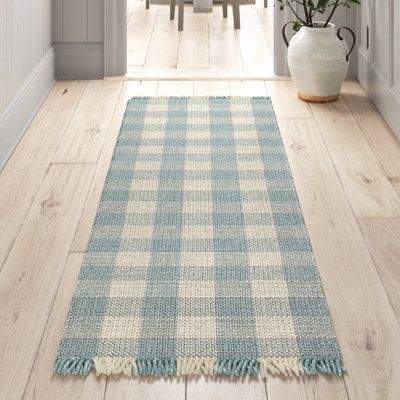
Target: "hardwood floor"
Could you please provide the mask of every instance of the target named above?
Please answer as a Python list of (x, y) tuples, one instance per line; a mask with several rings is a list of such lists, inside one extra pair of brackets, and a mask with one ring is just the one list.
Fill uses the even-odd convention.
[[(10, 160), (0, 174), (0, 399), (15, 400), (111, 399), (236, 400), (247, 398), (254, 400), (398, 400), (400, 395), (400, 146), (357, 82), (346, 82), (339, 102), (328, 105), (309, 105), (298, 100), (292, 82), (262, 81), (187, 81), (60, 81), (56, 83)], [(286, 380), (272, 376), (267, 379), (153, 379), (97, 378), (93, 373), (87, 379), (52, 377), (52, 366), (105, 179), (127, 100), (135, 95), (267, 95), (271, 96), (307, 226), (348, 372), (344, 379), (319, 378)]]
[(257, 0), (256, 4), (241, 5), (241, 30), (234, 30), (232, 10), (228, 8), (228, 18), (222, 18), (222, 4), (214, 4), (213, 12), (208, 14), (200, 13), (194, 13), (191, 4), (186, 4), (184, 16), (184, 31), (178, 32), (177, 28), (177, 18), (170, 22), (169, 15), (169, 5), (161, 5), (151, 4), (149, 10), (145, 9), (144, 2), (139, 0), (128, 0), (128, 77), (139, 78), (168, 79), (172, 77), (183, 79), (183, 74), (192, 79), (203, 79), (216, 78), (224, 76), (229, 79), (264, 77), (273, 76), (272, 35), (273, 7), (264, 8), (262, 0)]

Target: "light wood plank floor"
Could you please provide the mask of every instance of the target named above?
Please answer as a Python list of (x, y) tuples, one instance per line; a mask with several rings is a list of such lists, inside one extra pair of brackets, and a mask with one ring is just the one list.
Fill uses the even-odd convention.
[(273, 76), (273, 58), (272, 54), (273, 38), (273, 5), (263, 8), (263, 0), (257, 0), (256, 5), (240, 5), (241, 19), (241, 29), (236, 31), (233, 27), (233, 17), (231, 8), (228, 9), (228, 19), (222, 17), (222, 4), (214, 4), (213, 13), (194, 13), (191, 4), (186, 4), (184, 16), (185, 23), (183, 32), (177, 32), (177, 18), (170, 22), (169, 15), (169, 5), (151, 5), (149, 10), (145, 9), (144, 1), (138, 0), (128, 0), (128, 51), (127, 55), (128, 65), (127, 77), (163, 79), (188, 77), (192, 79), (206, 79), (224, 77), (230, 79), (263, 77)]
[[(357, 82), (346, 82), (340, 101), (327, 105), (309, 105), (298, 100), (292, 82), (262, 81), (100, 81), (61, 81), (57, 82), (9, 161), (0, 174), (0, 399), (79, 400), (161, 399), (254, 400), (396, 400), (400, 398), (400, 145)], [(259, 379), (120, 379), (90, 376), (85, 379), (56, 377), (52, 375), (53, 362), (103, 186), (127, 100), (134, 95), (271, 95), (306, 222), (349, 375), (342, 378), (283, 379), (272, 376), (265, 380)]]

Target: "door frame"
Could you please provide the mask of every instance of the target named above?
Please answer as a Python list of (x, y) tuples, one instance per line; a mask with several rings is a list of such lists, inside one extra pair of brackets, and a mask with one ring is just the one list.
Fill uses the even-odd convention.
[[(126, 75), (127, 69), (127, 0), (104, 0), (104, 77), (121, 76)], [(276, 4), (276, 0), (270, 0), (270, 6), (274, 6), (274, 43), (273, 47), (274, 63), (274, 74), (284, 76), (289, 75), (286, 59), (286, 48), (281, 35), (281, 28), (286, 21), (290, 20), (290, 14), (286, 11), (280, 11)]]
[(125, 75), (127, 71), (127, 0), (104, 0), (104, 77), (121, 76)]
[[(375, 56), (374, 53), (375, 49), (374, 36), (377, 29), (373, 12), (375, 6), (376, 0), (372, 0), (364, 7), (368, 7), (368, 18), (367, 23), (369, 31), (369, 39), (368, 37), (369, 46), (361, 42), (361, 30), (368, 28), (361, 25), (361, 7), (357, 11), (357, 31), (359, 39), (357, 48), (358, 52), (357, 78), (366, 91), (385, 120), (400, 141), (400, 116), (398, 111), (400, 100), (398, 94), (392, 89), (395, 83), (395, 79), (394, 70), (395, 66), (394, 57), (394, 34), (389, 34), (390, 42), (388, 43), (389, 49), (389, 60), (388, 81), (387, 83), (375, 66), (374, 61)], [(394, 18), (394, 2), (390, 1), (389, 19), (391, 22)]]

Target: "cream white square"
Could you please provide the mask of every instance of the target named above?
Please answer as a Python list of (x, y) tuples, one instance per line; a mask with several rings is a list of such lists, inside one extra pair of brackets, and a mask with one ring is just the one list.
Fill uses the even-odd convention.
[(186, 149), (186, 153), (189, 154), (210, 154), (211, 152), (210, 146), (192, 145), (187, 145)]
[(262, 267), (273, 266), (280, 266), (282, 265), (282, 261), (281, 256), (279, 252), (249, 252), (248, 256), (249, 258), (249, 265), (252, 266), (256, 267), (258, 266)]
[(260, 160), (255, 160), (251, 161), (237, 161), (238, 170), (243, 171), (264, 171), (264, 165), (262, 161)]
[(155, 179), (153, 180), (145, 180), (139, 179), (141, 180), (134, 180), (131, 187), (132, 191), (158, 191), (159, 181)]
[(214, 281), (181, 281), (179, 288), (179, 297), (184, 299), (185, 298), (215, 298), (215, 285)]
[(242, 129), (238, 130), (234, 130), (234, 135), (235, 139), (249, 139), (256, 140), (258, 139), (258, 135), (257, 132), (251, 129)]
[(181, 253), (181, 266), (184, 267), (193, 267), (197, 266), (202, 267), (213, 267), (214, 263), (214, 256), (212, 252), (194, 252), (186, 251)]
[(252, 292), (254, 297), (259, 297), (263, 298), (272, 297), (281, 297), (285, 298), (289, 297), (288, 288), (286, 282), (281, 280), (254, 280), (251, 284), (252, 288)]
[(142, 298), (144, 297), (146, 285), (144, 281), (113, 281), (110, 287), (109, 293), (109, 297), (113, 297)]
[(259, 214), (264, 213), (271, 213), (272, 209), (270, 203), (265, 201), (266, 202), (249, 202), (243, 201), (242, 204), (242, 211), (245, 213), (251, 214), (255, 213)]
[(216, 322), (214, 317), (179, 317), (177, 325), (177, 337), (181, 339), (208, 338), (216, 338)]
[(256, 322), (257, 336), (262, 339), (279, 338), (296, 338), (295, 328), (292, 317), (274, 317), (270, 316), (268, 317), (257, 317)]
[(213, 210), (213, 205), (211, 201), (185, 201), (184, 204), (183, 209), (183, 213), (188, 214), (195, 213), (193, 214), (200, 213), (205, 213), (212, 214)]
[(157, 205), (156, 201), (129, 201), (127, 204), (126, 210), (128, 213), (147, 214), (151, 214), (155, 213)]
[(160, 170), (161, 166), (161, 160), (159, 161), (137, 161), (135, 164), (135, 171), (149, 171)]
[(123, 230), (122, 237), (125, 239), (151, 239), (153, 235), (154, 226), (140, 225), (136, 225), (134, 226), (125, 226)]
[(242, 179), (239, 181), (240, 189), (243, 191), (255, 191), (253, 190), (261, 191), (265, 191), (267, 190), (267, 186), (265, 180), (255, 180), (257, 179), (247, 180)]
[(141, 322), (141, 317), (105, 317), (102, 324), (102, 330), (100, 336), (101, 338), (114, 339), (112, 338), (131, 339), (136, 339), (140, 336)]
[(208, 180), (185, 180), (184, 183), (184, 191), (211, 191), (212, 189), (212, 182)]
[(187, 240), (205, 239), (209, 239), (212, 240), (213, 238), (213, 226), (209, 225), (199, 226), (195, 226), (185, 225), (182, 229), (182, 239)]
[(268, 238), (275, 239), (276, 237), (276, 231), (274, 226), (270, 226), (256, 225), (252, 226), (248, 225), (246, 226), (245, 227), (245, 234), (247, 239), (260, 239), (264, 238), (264, 239)]
[[(187, 124), (189, 127), (195, 125), (208, 125), (209, 123), (209, 119), (204, 117), (204, 116), (197, 117), (193, 116), (189, 116), (187, 119)], [(195, 109), (193, 109), (193, 111), (198, 111)]]
[(237, 146), (236, 151), (239, 154), (255, 154), (255, 153), (259, 154), (260, 151), (259, 146), (241, 145), (243, 146)]
[(132, 267), (147, 266), (149, 265), (150, 257), (150, 252), (118, 252), (116, 258), (116, 266), (121, 267)]
[(186, 161), (185, 164), (185, 170), (192, 171), (211, 171), (212, 167), (212, 165), (210, 161)]
[(138, 154), (147, 155), (158, 155), (162, 154), (163, 150), (163, 146), (145, 145), (140, 145), (138, 149)]
[(197, 139), (209, 139), (210, 137), (210, 131), (208, 130), (204, 130), (192, 129), (192, 125), (188, 125), (186, 136), (188, 140)]

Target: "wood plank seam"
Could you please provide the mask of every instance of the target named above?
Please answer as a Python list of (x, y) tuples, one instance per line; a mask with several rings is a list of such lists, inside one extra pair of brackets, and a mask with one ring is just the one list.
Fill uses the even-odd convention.
[(146, 53), (144, 59), (144, 66), (146, 65), (146, 61), (147, 59), (150, 46), (150, 43), (153, 36), (156, 23), (157, 18), (159, 13), (159, 6), (157, 9), (156, 15), (154, 19), (152, 28), (151, 33), (149, 39), (148, 45), (146, 51)]
[[(346, 197), (346, 199), (354, 216), (354, 212), (352, 208), (341, 180), (336, 169), (336, 167), (329, 152), (329, 150), (320, 131), (320, 129), (316, 120), (314, 116), (310, 118), (301, 118), (302, 121), (306, 120), (309, 121), (313, 121), (316, 129), (323, 144), (324, 149), (328, 156), (331, 165), (332, 165), (339, 183)], [(347, 396), (348, 400), (353, 400), (350, 397), (348, 388), (346, 383), (346, 379), (342, 379)], [(287, 119), (293, 121), (295, 118), (279, 118), (278, 121)], [(323, 276), (322, 272), (318, 269), (322, 281), (323, 283)], [(268, 387), (266, 383), (267, 393), (267, 400), (268, 400)], [(302, 201), (300, 201), (300, 206), (302, 209)], [(310, 109), (311, 115), (313, 116), (312, 110)], [(297, 186), (295, 181), (296, 190), (297, 192)]]
[[(381, 275), (380, 270), (375, 259), (367, 240), (364, 234), (363, 229), (361, 229), (360, 222), (361, 220), (370, 219), (383, 219), (381, 218), (373, 218), (367, 217), (369, 218), (356, 218), (357, 224), (362, 235), (363, 239), (364, 242), (368, 250), (369, 254), (374, 266), (382, 286), (390, 304), (393, 312), (397, 320), (399, 325), (399, 330), (400, 328), (400, 317), (398, 317), (393, 303), (391, 297), (388, 292), (384, 282)], [(399, 219), (397, 218), (387, 218), (390, 219)]]
[(110, 131), (110, 129), (113, 119), (113, 117), (116, 111), (118, 104), (118, 99), (120, 98), (124, 85), (122, 84), (116, 98), (115, 104), (113, 108), (113, 113), (112, 111), (111, 117), (107, 126), (106, 134), (104, 136), (103, 142), (97, 158), (97, 162), (93, 164), (95, 164), (98, 165), (101, 155), (103, 151), (104, 147), (105, 144)]
[[(330, 160), (332, 164), (336, 174), (344, 192), (351, 209), (352, 213), (354, 217), (357, 222), (358, 227), (359, 226), (358, 222), (358, 218), (355, 214), (354, 207), (350, 199), (346, 189), (343, 183), (343, 181), (337, 169), (336, 163), (334, 161), (329, 150), (329, 148), (321, 131), (321, 128), (316, 117), (312, 108), (312, 106), (310, 109), (314, 119), (320, 136), (323, 142)], [(350, 109), (351, 108), (349, 108), (352, 119), (356, 122), (357, 126), (359, 126)], [(366, 244), (360, 228), (359, 227), (360, 232), (363, 237), (365, 245)], [(367, 139), (366, 140), (367, 142), (369, 146), (371, 146), (370, 145)], [(377, 160), (381, 166), (382, 166), (379, 160)], [(365, 136), (363, 130), (362, 132), (365, 138)], [(347, 106), (348, 107), (347, 103), (345, 102)], [(343, 95), (342, 98), (344, 99)], [(375, 156), (375, 151), (374, 154)]]
[(55, 292), (49, 312), (45, 323), (43, 327), (43, 329), (40, 340), (37, 347), (35, 356), (34, 357), (28, 378), (26, 381), (24, 390), (22, 395), (22, 399), (24, 399), (26, 392), (32, 373), (36, 360), (38, 353), (42, 343), (43, 337), (47, 327), (53, 308), (55, 300), (57, 296), (57, 294), (60, 288), (60, 284), (62, 280), (62, 279), (65, 272), (66, 263), (67, 265), (68, 256), (67, 256), (64, 263), (63, 269), (58, 282), (56, 291)]
[[(31, 373), (34, 360), (37, 355), (38, 346), (43, 336), (43, 329), (48, 321), (48, 313), (52, 305), (59, 286), (59, 280), (62, 275), (82, 206), (82, 200), (86, 195), (88, 184), (93, 176), (94, 170), (93, 166), (74, 166), (55, 166), (50, 169), (24, 224), (23, 228), (18, 236), (18, 248), (14, 247), (2, 272), (1, 287), (1, 297), (9, 304), (10, 310), (1, 308), (1, 317), (5, 329), (1, 339), (4, 349), (1, 370), (9, 374), (6, 384), (0, 386), (0, 392), (8, 398), (5, 393), (18, 393), (18, 399), (25, 389), (24, 384)], [(11, 310), (15, 311), (18, 318), (12, 318)], [(20, 382), (20, 386), (16, 388), (12, 381)], [(24, 336), (25, 331), (31, 331), (29, 337)], [(13, 291), (7, 290), (13, 281)], [(15, 348), (22, 349), (19, 354), (15, 352)], [(14, 362), (9, 363), (11, 357)], [(18, 303), (13, 301), (19, 299)]]
[[(40, 154), (40, 147), (33, 152), (29, 145), (32, 140), (32, 137), (35, 138), (34, 131), (31, 130), (36, 127), (43, 117), (43, 110), (48, 110), (49, 107), (48, 103), (52, 98), (52, 96), (56, 96), (59, 86), (63, 87), (63, 83), (61, 80), (60, 84), (55, 83), (35, 117), (27, 129), (27, 131), (15, 150), (12, 156), (2, 171), (2, 177), (8, 173), (8, 166), (15, 164), (15, 159), (21, 158), (22, 155), (20, 149), (24, 149), (24, 145), (28, 147), (28, 160), (26, 160), (26, 155), (22, 162), (27, 161), (32, 160), (30, 166), (24, 166), (22, 172), (18, 169), (17, 173), (22, 173), (22, 175), (18, 175), (19, 184), (24, 184), (26, 177), (32, 175), (32, 170), (38, 173), (38, 159), (43, 165), (43, 159), (45, 159), (47, 164), (43, 170), (39, 172), (41, 180), (32, 193), (25, 193), (26, 198), (30, 197), (30, 204), (28, 204), (26, 209), (21, 216), (21, 220), (17, 222), (14, 220), (13, 224), (19, 224), (19, 227), (16, 232), (12, 232), (13, 238), (6, 251), (7, 252), (0, 257), (4, 258), (0, 263), (0, 271), (1, 271), (20, 231), (23, 225), (31, 207), (34, 202), (42, 184), (50, 168), (52, 156), (56, 153), (67, 129), (77, 109), (87, 86), (87, 81), (83, 81), (81, 86), (86, 88), (79, 92), (79, 97), (76, 103), (69, 104), (73, 111), (65, 121), (67, 122), (59, 127), (61, 132), (54, 144), (51, 139), (49, 144), (53, 150), (53, 154), (48, 159), (44, 156)], [(19, 201), (19, 191), (14, 193), (12, 209), (15, 209), (14, 205)], [(34, 142), (41, 145), (46, 141), (46, 137), (40, 134), (38, 140)], [(65, 87), (60, 98), (56, 97), (54, 105), (55, 104), (59, 106), (60, 99), (64, 99), (63, 95), (66, 93)], [(50, 128), (49, 123), (45, 124), (45, 130)], [(74, 82), (71, 82), (72, 89), (74, 89)], [(52, 121), (54, 124), (60, 121)], [(19, 208), (21, 208), (21, 202), (19, 202)], [(22, 209), (24, 209), (24, 205), (22, 205)]]
[(59, 161), (52, 161), (51, 160), (50, 165), (73, 165), (77, 164), (88, 165), (97, 165), (97, 162), (80, 162), (82, 161), (76, 162), (69, 162), (63, 161), (65, 162)]
[(356, 80), (349, 80), (344, 82), (342, 91), (344, 99), (358, 123), (365, 136), (375, 150), (375, 154), (382, 164), (388, 176), (398, 176), (400, 172), (400, 145), (399, 141), (385, 121), (379, 113), (376, 107), (372, 102), (367, 93)]
[(85, 95), (90, 89), (87, 80), (87, 83), (85, 89), (82, 94), (82, 95), (79, 100), (78, 104), (67, 125), (63, 135), (62, 136), (56, 149), (51, 160), (50, 164), (55, 164), (54, 161), (55, 157), (59, 150), (64, 138), (66, 132), (68, 132), (69, 128), (83, 101)]
[(29, 213), (35, 202), (35, 200), (48, 174), (49, 170), (51, 166), (51, 162), (47, 168), (45, 174), (44, 172), (43, 178), (40, 184), (37, 189), (35, 194), (32, 199), (32, 201), (30, 205), (27, 209), (24, 217), (22, 221), (21, 222), (19, 229), (17, 231), (11, 246), (10, 247), (7, 255), (4, 259), (3, 263), (0, 266), (0, 276), (1, 278), (1, 273), (5, 264), (6, 264), (8, 258), (14, 246), (16, 241)]
[[(318, 116), (316, 112), (319, 108), (320, 104), (311, 104), (310, 110), (317, 125), (320, 136), (321, 136), (335, 169), (337, 175), (345, 192), (347, 198), (356, 217), (369, 217), (373, 216), (388, 217), (397, 217), (400, 209), (397, 204), (388, 203), (383, 205), (378, 204), (379, 208), (378, 210), (375, 208), (372, 213), (382, 213), (378, 215), (363, 215), (364, 211), (357, 210), (360, 206), (360, 200), (356, 200), (356, 196), (350, 192), (351, 186), (345, 184), (345, 179), (347, 176), (347, 171), (345, 170), (340, 171), (340, 166), (345, 166), (341, 159), (334, 159), (333, 155), (335, 152), (332, 142), (328, 144), (329, 137), (325, 138), (323, 131), (323, 116)], [(380, 160), (376, 157), (375, 153), (366, 137), (364, 133), (359, 127), (358, 123), (352, 112), (345, 101), (343, 96), (341, 95), (338, 101), (342, 100), (346, 108), (346, 115), (349, 115), (349, 122), (354, 126), (356, 126), (364, 140), (364, 144), (371, 152), (377, 165), (378, 169), (373, 169), (377, 174), (381, 173), (381, 178), (385, 178), (378, 182), (382, 184), (389, 183), (387, 176)], [(361, 176), (362, 180), (364, 180), (370, 185), (371, 179), (366, 176)], [(371, 199), (375, 200), (373, 196), (368, 196), (363, 199)], [(388, 202), (394, 197), (384, 197)], [(384, 209), (388, 207), (390, 208), (390, 215), (387, 215), (388, 209)], [(386, 188), (392, 188), (392, 185), (386, 185)], [(361, 157), (366, 155), (360, 153)], [(372, 183), (374, 183), (374, 176), (372, 179)], [(369, 214), (372, 210), (368, 210)], [(357, 214), (361, 212), (361, 216)], [(395, 192), (393, 188), (393, 195)]]
[(385, 171), (386, 175), (390, 182), (397, 182), (397, 179), (400, 183), (400, 176), (398, 176), (392, 177), (387, 174), (385, 168), (377, 154), (376, 151), (368, 139), (368, 138), (365, 133), (365, 131), (359, 122), (354, 116), (352, 109), (349, 104), (344, 95), (342, 95), (343, 100), (347, 106), (353, 119), (363, 134), (364, 137), (375, 157), (379, 163), (382, 168), (383, 171)]
[[(115, 103), (115, 105), (107, 130), (101, 150), (99, 153), (98, 161), (97, 161), (95, 170), (93, 175), (92, 180), (84, 202), (84, 206), (82, 208), (80, 217), (74, 233), (74, 237), (71, 244), (70, 251), (71, 253), (71, 249), (74, 248), (75, 240), (82, 218), (84, 214), (85, 208), (91, 194), (92, 186), (96, 184), (94, 181), (98, 171), (101, 167), (100, 163), (101, 157), (105, 150), (105, 145), (107, 142), (108, 137), (109, 139), (110, 132), (116, 112), (118, 106), (121, 99), (122, 93), (124, 89), (124, 84), (122, 84), (118, 97)], [(111, 162), (111, 158), (109, 161), (108, 169)], [(119, 133), (116, 135), (118, 139)], [(122, 124), (122, 119), (121, 122)]]

